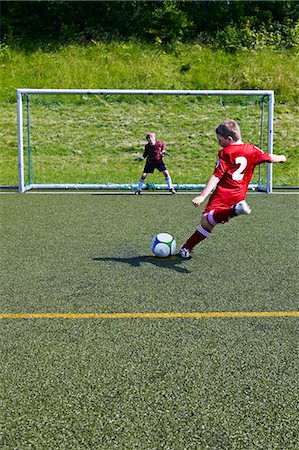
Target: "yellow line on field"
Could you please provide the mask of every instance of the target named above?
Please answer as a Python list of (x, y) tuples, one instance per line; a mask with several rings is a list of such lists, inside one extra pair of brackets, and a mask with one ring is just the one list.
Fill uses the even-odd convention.
[(299, 311), (261, 311), (257, 312), (142, 312), (120, 313), (14, 313), (0, 314), (0, 319), (133, 319), (137, 318), (160, 319), (191, 318), (233, 318), (256, 317), (299, 317)]

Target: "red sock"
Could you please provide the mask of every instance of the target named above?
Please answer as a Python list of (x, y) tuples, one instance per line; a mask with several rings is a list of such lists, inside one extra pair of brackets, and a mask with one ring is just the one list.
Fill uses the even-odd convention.
[(197, 230), (193, 233), (185, 243), (183, 246), (184, 247), (191, 251), (197, 244), (206, 238), (210, 236), (211, 233), (204, 228), (200, 225)]
[(230, 218), (234, 217), (234, 209), (230, 207), (230, 208), (225, 209), (217, 211), (213, 210), (208, 213), (207, 219), (210, 224), (214, 226), (215, 225), (223, 222), (227, 222)]

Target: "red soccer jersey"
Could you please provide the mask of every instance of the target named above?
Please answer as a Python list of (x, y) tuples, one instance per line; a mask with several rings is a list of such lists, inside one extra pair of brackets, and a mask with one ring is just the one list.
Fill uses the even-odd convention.
[(163, 141), (157, 141), (154, 146), (149, 144), (149, 143), (145, 145), (145, 150), (143, 156), (143, 157), (147, 158), (148, 163), (160, 162), (158, 163), (163, 162), (162, 157), (162, 153), (164, 149), (164, 145)]
[(216, 189), (211, 196), (205, 211), (224, 208), (228, 207), (245, 199), (248, 187), (253, 175), (254, 170), (256, 165), (267, 162), (271, 162), (271, 156), (267, 153), (263, 152), (252, 144), (234, 144), (226, 147), (219, 151), (216, 165), (213, 174), (220, 179)]

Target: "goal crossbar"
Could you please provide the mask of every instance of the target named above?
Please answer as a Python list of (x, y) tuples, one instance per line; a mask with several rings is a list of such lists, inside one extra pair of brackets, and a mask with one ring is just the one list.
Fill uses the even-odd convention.
[(87, 94), (98, 95), (167, 95), (237, 95), (244, 95), (267, 96), (274, 96), (274, 91), (270, 90), (140, 90), (108, 89), (43, 89), (21, 88), (17, 89), (17, 93), (22, 94), (60, 94), (65, 95), (70, 94), (89, 95)]

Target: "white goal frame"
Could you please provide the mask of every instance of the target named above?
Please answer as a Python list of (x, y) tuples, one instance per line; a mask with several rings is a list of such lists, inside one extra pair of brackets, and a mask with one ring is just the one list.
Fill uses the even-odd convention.
[[(89, 89), (42, 89), (20, 88), (16, 90), (17, 102), (17, 118), (18, 140), (18, 184), (19, 192), (23, 193), (31, 189), (116, 189), (122, 187), (118, 185), (80, 184), (35, 184), (25, 185), (25, 179), (24, 172), (25, 168), (24, 159), (23, 113), (23, 96), (36, 94), (40, 95), (47, 94), (60, 94), (64, 95), (71, 94), (86, 95), (90, 94), (97, 95), (169, 95), (192, 96), (211, 96), (215, 95), (222, 96), (263, 96), (268, 98), (267, 144), (267, 153), (273, 154), (273, 130), (274, 108), (274, 91), (270, 90), (145, 90)], [(266, 193), (272, 193), (272, 164), (268, 164)], [(258, 189), (259, 185), (249, 185), (249, 189)], [(158, 185), (156, 189), (162, 189), (163, 187)], [(205, 185), (197, 185), (199, 189)]]

